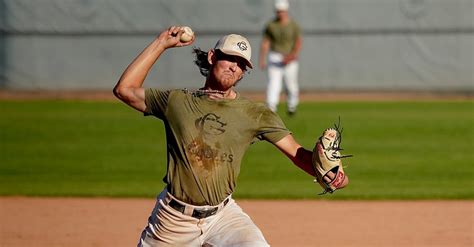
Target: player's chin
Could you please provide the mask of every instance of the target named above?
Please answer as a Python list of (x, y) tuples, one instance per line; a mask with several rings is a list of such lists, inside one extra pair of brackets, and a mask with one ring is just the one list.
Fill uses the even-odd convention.
[(221, 85), (225, 90), (229, 89), (235, 85), (237, 81), (232, 77), (233, 78), (229, 78), (222, 81)]

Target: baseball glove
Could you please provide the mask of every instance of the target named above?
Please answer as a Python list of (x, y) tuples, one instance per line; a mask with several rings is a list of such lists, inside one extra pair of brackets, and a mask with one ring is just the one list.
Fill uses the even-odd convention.
[[(351, 157), (352, 155), (340, 155), (341, 150), (340, 146), (342, 135), (342, 130), (338, 124), (333, 128), (326, 129), (316, 143), (312, 156), (312, 162), (316, 175), (315, 182), (318, 182), (324, 190), (321, 194), (332, 193), (336, 190), (343, 187), (343, 183), (346, 177), (341, 160), (342, 158)], [(336, 175), (332, 178), (327, 174), (331, 172)]]

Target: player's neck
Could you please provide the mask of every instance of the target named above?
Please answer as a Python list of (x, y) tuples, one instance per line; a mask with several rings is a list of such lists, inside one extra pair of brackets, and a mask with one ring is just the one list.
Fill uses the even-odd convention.
[(230, 88), (227, 90), (226, 91), (213, 89), (209, 87), (204, 87), (197, 90), (199, 93), (207, 95), (210, 99), (235, 99), (237, 95), (235, 91), (231, 88)]
[(280, 25), (285, 25), (289, 23), (290, 21), (290, 16), (287, 14), (283, 15), (281, 15), (277, 16), (277, 19), (278, 23), (282, 24)]
[(283, 19), (279, 19), (278, 21), (280, 24), (281, 25), (287, 25), (290, 21), (290, 19), (288, 18), (281, 18)]

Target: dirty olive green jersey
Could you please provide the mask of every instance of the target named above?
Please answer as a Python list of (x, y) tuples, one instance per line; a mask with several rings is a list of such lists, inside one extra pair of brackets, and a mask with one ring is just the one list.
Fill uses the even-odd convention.
[(237, 99), (227, 100), (212, 100), (206, 95), (186, 90), (170, 90), (162, 91), (155, 89), (147, 89), (145, 93), (146, 99), (146, 108), (145, 115), (153, 115), (163, 120), (166, 134), (167, 150), (167, 171), (164, 181), (168, 186), (168, 191), (180, 200), (195, 205), (216, 205), (220, 203), (234, 191), (243, 156), (250, 144), (258, 140), (264, 140), (275, 143), (290, 133), (278, 115), (269, 110), (264, 104), (251, 102), (237, 94)]
[(270, 40), (270, 49), (273, 51), (284, 54), (288, 54), (292, 51), (295, 46), (297, 40), (301, 33), (300, 29), (298, 25), (294, 20), (290, 20), (288, 24), (284, 26), (279, 24), (277, 20), (273, 20), (267, 24), (264, 30), (264, 37)]

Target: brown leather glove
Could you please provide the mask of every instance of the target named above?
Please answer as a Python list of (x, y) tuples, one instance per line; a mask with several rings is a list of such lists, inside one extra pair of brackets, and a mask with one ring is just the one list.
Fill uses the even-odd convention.
[(342, 150), (339, 145), (341, 141), (341, 133), (339, 130), (339, 125), (334, 128), (329, 128), (324, 131), (316, 143), (313, 152), (312, 161), (316, 176), (315, 182), (318, 182), (324, 190), (321, 194), (324, 194), (328, 192), (333, 193), (335, 190), (343, 188), (347, 183), (347, 179), (342, 164), (341, 159), (353, 155), (341, 155), (339, 151)]

